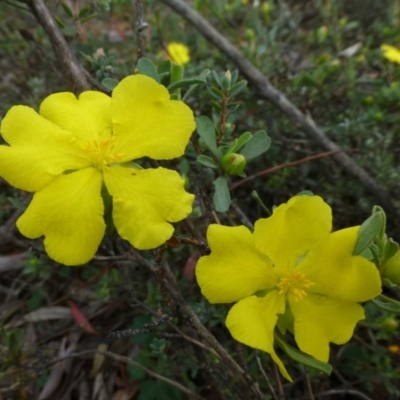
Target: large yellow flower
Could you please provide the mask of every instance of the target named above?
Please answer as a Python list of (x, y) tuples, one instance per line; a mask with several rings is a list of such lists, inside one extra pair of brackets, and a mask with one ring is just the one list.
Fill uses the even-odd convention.
[(184, 218), (190, 213), (194, 196), (185, 192), (183, 188), (184, 182), (177, 172), (162, 168), (142, 169), (130, 161), (146, 156), (157, 160), (174, 158), (182, 155), (195, 127), (192, 111), (182, 102), (171, 100), (167, 90), (152, 79), (140, 74), (123, 79), (113, 91), (112, 98), (100, 92), (85, 91), (77, 99), (74, 94), (66, 92), (50, 95), (41, 104), (39, 114), (28, 106), (13, 106), (1, 122), (1, 134), (9, 146), (0, 146), (0, 175), (15, 187), (35, 193), (29, 206), (16, 223), (22, 234), (29, 238), (45, 237), (44, 244), (49, 257), (67, 265), (80, 265), (91, 259), (96, 252), (105, 232), (104, 207), (101, 191), (104, 184), (113, 199), (113, 220), (120, 236), (139, 249), (149, 249), (161, 245), (173, 234), (173, 226), (168, 222), (175, 222)]
[(211, 255), (200, 258), (196, 270), (197, 279), (203, 295), (212, 303), (226, 303), (237, 302), (229, 311), (226, 321), (226, 325), (235, 339), (252, 347), (268, 352), (279, 367), (281, 372), (287, 379), (292, 380), (274, 350), (274, 330), (276, 325), (283, 331), (287, 329), (291, 330), (300, 349), (317, 359), (326, 362), (329, 356), (329, 342), (343, 344), (351, 338), (356, 323), (365, 317), (363, 308), (357, 303), (374, 298), (381, 292), (381, 281), (376, 267), (362, 256), (352, 256), (359, 227), (354, 227), (331, 233), (332, 224), (331, 209), (319, 196), (295, 196), (287, 203), (276, 208), (270, 218), (257, 220), (253, 234), (245, 226), (231, 227), (212, 225), (208, 228), (207, 236), (211, 250)]

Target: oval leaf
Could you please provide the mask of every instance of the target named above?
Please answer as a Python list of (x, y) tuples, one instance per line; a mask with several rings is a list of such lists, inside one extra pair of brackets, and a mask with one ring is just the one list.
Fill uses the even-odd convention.
[(279, 347), (291, 358), (295, 361), (307, 366), (313, 368), (329, 375), (332, 371), (333, 368), (330, 364), (317, 360), (310, 356), (288, 345), (281, 335), (275, 333), (275, 340)]
[(205, 83), (206, 81), (206, 79), (202, 77), (197, 77), (193, 78), (183, 79), (177, 82), (175, 82), (168, 86), (168, 90), (172, 90), (201, 83)]
[(218, 166), (213, 159), (209, 157), (204, 155), (201, 155), (197, 157), (196, 161), (201, 164), (207, 167), (212, 168), (218, 168)]
[(400, 314), (400, 302), (396, 302), (399, 304), (393, 303), (392, 302), (390, 303), (385, 302), (375, 299), (371, 300), (374, 305), (375, 305), (379, 308), (385, 311), (396, 314)]
[(215, 127), (211, 120), (205, 116), (201, 116), (196, 118), (197, 131), (199, 135), (203, 140), (208, 149), (215, 155), (219, 158), (219, 152), (216, 143)]
[(374, 239), (379, 233), (381, 229), (384, 222), (383, 216), (379, 213), (372, 214), (360, 227), (356, 244), (352, 255), (359, 255), (371, 244)]
[(221, 212), (226, 212), (229, 208), (231, 203), (231, 199), (229, 190), (228, 185), (227, 178), (223, 176), (219, 176), (213, 183), (215, 187), (214, 197), (213, 198), (214, 204), (216, 211)]
[(159, 82), (159, 76), (156, 68), (152, 61), (146, 58), (141, 58), (138, 62), (138, 69), (141, 74), (145, 75), (154, 79), (158, 82)]
[(249, 142), (245, 145), (241, 153), (248, 161), (255, 158), (259, 156), (268, 150), (271, 144), (271, 140), (268, 135), (265, 131), (257, 131), (253, 136)]
[(111, 78), (106, 78), (102, 80), (101, 84), (107, 88), (111, 90), (113, 90), (118, 83), (119, 83), (118, 80)]

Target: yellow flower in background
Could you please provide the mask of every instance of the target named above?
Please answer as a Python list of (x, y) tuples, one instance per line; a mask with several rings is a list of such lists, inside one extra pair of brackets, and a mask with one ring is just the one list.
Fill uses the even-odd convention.
[(381, 282), (378, 271), (374, 264), (362, 257), (352, 255), (357, 238), (359, 227), (354, 227), (331, 233), (332, 225), (331, 209), (320, 197), (302, 195), (293, 198), (276, 208), (270, 218), (257, 220), (253, 233), (245, 226), (231, 227), (209, 225), (207, 237), (211, 251), (210, 255), (201, 257), (196, 268), (196, 276), (203, 295), (212, 303), (236, 303), (229, 311), (226, 321), (226, 326), (236, 340), (252, 347), (268, 352), (286, 378), (292, 380), (274, 349), (274, 330), (277, 325), (283, 334), (287, 329), (293, 332), (297, 344), (302, 351), (326, 363), (329, 357), (329, 343), (343, 344), (351, 338), (356, 323), (364, 318), (363, 307), (357, 303), (374, 298), (381, 293)]
[(172, 42), (167, 45), (167, 50), (169, 58), (169, 59), (177, 64), (182, 66), (189, 62), (190, 60), (189, 52), (189, 48), (181, 43)]
[(35, 193), (27, 209), (17, 221), (17, 226), (23, 235), (32, 239), (44, 236), (44, 245), (49, 256), (58, 262), (68, 265), (80, 265), (88, 261), (94, 256), (105, 233), (104, 206), (101, 192), (104, 185), (113, 200), (113, 221), (120, 236), (139, 249), (156, 248), (172, 236), (174, 227), (169, 223), (182, 220), (191, 212), (194, 196), (183, 190), (184, 181), (177, 172), (163, 168), (142, 169), (131, 161), (145, 156), (158, 160), (172, 159), (182, 155), (195, 127), (193, 113), (183, 102), (171, 100), (167, 90), (151, 78), (141, 75), (134, 75), (124, 79), (116, 86), (111, 97), (99, 92), (85, 91), (77, 99), (74, 94), (66, 92), (50, 95), (42, 102), (39, 113), (27, 106), (15, 106), (10, 109), (1, 123), (1, 133), (8, 146), (0, 146), (0, 175), (16, 188)]
[(390, 61), (395, 62), (400, 64), (400, 50), (393, 46), (387, 44), (383, 44), (381, 45), (381, 49), (383, 52), (383, 57), (384, 57)]

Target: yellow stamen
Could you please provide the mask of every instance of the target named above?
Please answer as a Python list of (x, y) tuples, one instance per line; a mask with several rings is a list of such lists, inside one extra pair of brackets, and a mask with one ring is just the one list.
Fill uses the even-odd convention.
[(116, 163), (122, 159), (126, 155), (123, 153), (114, 153), (115, 141), (115, 137), (110, 137), (110, 138), (99, 140), (89, 140), (80, 143), (80, 147), (87, 153), (87, 157), (92, 163), (94, 167), (102, 171), (110, 164)]
[(295, 301), (299, 301), (307, 295), (306, 289), (312, 286), (315, 283), (305, 278), (305, 275), (301, 272), (296, 270), (292, 272), (284, 272), (277, 286), (279, 290), (279, 294), (284, 295), (292, 295)]

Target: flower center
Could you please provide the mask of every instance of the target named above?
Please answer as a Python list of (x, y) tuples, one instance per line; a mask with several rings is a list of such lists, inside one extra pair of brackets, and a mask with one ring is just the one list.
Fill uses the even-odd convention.
[(296, 300), (294, 301), (299, 301), (307, 295), (306, 289), (313, 285), (315, 283), (305, 278), (305, 275), (301, 272), (296, 270), (292, 272), (283, 272), (282, 276), (277, 286), (279, 290), (279, 294), (285, 296), (290, 294)]
[(114, 153), (115, 141), (115, 137), (110, 137), (110, 138), (99, 140), (88, 140), (81, 143), (81, 148), (86, 152), (88, 160), (92, 162), (93, 166), (101, 171), (102, 171), (110, 164), (115, 163), (121, 160), (125, 155), (124, 153)]

